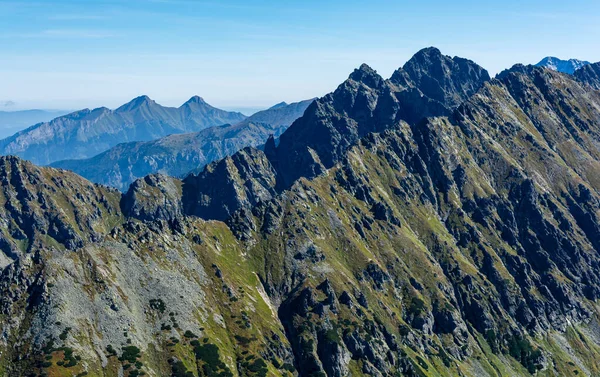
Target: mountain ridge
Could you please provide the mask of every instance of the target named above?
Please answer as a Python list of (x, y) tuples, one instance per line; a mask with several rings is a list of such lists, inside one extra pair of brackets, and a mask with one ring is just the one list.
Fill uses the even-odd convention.
[(591, 64), (590, 62), (577, 59), (573, 59), (563, 60), (552, 56), (548, 56), (536, 64), (536, 66), (544, 67), (558, 71), (563, 73), (572, 74), (577, 70), (587, 65)]
[(599, 63), (595, 63), (587, 65), (575, 71), (574, 76), (581, 82), (583, 82), (589, 85), (596, 90), (600, 90), (600, 61)]
[[(543, 68), (518, 66), (491, 80), (482, 80), (476, 68), (467, 76), (430, 74), (445, 102), (426, 96), (415, 80), (399, 86), (361, 65), (335, 91), (311, 103), (302, 117), (283, 133), (279, 146), (270, 136), (263, 151), (250, 147), (206, 166), (202, 172), (182, 180), (157, 174), (136, 180), (125, 194), (93, 184), (67, 171), (36, 167), (15, 157), (0, 157), (0, 222), (0, 248), (11, 261), (0, 274), (0, 320), (7, 336), (0, 338), (1, 364), (9, 375), (85, 373), (109, 376), (127, 375), (316, 376), (554, 376), (593, 375), (600, 369), (598, 300), (600, 293), (600, 93), (569, 76)], [(309, 162), (301, 173), (285, 174), (297, 161)], [(25, 232), (33, 242), (23, 242)]]
[(196, 133), (171, 135), (152, 141), (120, 144), (98, 155), (86, 160), (69, 160), (53, 162), (50, 166), (71, 170), (95, 182), (115, 187), (125, 192), (135, 180), (149, 174), (158, 173), (181, 177), (192, 171), (196, 171), (202, 168), (208, 163), (223, 158), (248, 146), (258, 147), (266, 142), (269, 135), (280, 136), (294, 120), (302, 115), (313, 99), (283, 106), (279, 104), (267, 110), (261, 111), (236, 124), (211, 127)]
[(0, 141), (0, 153), (17, 155), (39, 164), (47, 164), (61, 159), (90, 157), (106, 150), (118, 143), (129, 140), (138, 141), (152, 140), (169, 134), (196, 131), (209, 127), (244, 120), (245, 116), (239, 113), (232, 113), (217, 109), (203, 102), (192, 102), (179, 108), (163, 107), (146, 96), (140, 96), (114, 110), (103, 107), (92, 109), (83, 109), (47, 122), (34, 125), (12, 136)]

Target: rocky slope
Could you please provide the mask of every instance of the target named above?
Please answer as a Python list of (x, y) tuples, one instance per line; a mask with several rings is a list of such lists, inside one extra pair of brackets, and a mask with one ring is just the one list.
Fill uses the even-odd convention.
[(590, 64), (590, 62), (576, 59), (561, 60), (561, 59), (554, 57), (546, 57), (536, 64), (536, 66), (548, 68), (556, 71), (569, 74), (573, 74), (577, 70), (585, 66)]
[[(185, 181), (154, 174), (134, 182), (126, 194), (93, 185), (69, 172), (37, 167), (15, 158), (0, 158), (2, 239), (5, 263), (0, 279), (1, 364), (4, 375), (93, 376), (401, 376), (592, 376), (600, 374), (600, 338), (597, 301), (600, 294), (600, 163), (600, 93), (564, 74), (541, 68), (518, 66), (481, 85), (477, 91), (457, 107), (430, 98), (396, 95), (408, 91), (363, 66), (333, 93), (315, 102), (282, 136), (279, 147), (271, 137), (263, 151), (250, 147), (213, 164)], [(285, 134), (304, 136), (311, 169), (291, 183), (282, 147)], [(316, 137), (328, 136), (331, 149), (301, 133), (297, 125), (310, 126)], [(443, 115), (406, 121), (407, 108), (416, 104), (410, 113), (441, 111)], [(291, 153), (304, 153), (299, 143), (286, 144)], [(446, 88), (471, 87), (467, 82), (456, 82)]]
[(595, 64), (590, 64), (583, 67), (574, 72), (574, 76), (580, 81), (589, 85), (596, 90), (600, 90), (600, 63), (593, 63)]
[(15, 155), (39, 164), (48, 164), (59, 160), (91, 157), (120, 143), (131, 141), (146, 141), (156, 139), (167, 135), (198, 131), (213, 126), (236, 123), (244, 119), (245, 115), (224, 111), (210, 106), (200, 97), (193, 97), (179, 108), (163, 107), (146, 96), (137, 98), (115, 110), (100, 108), (92, 110), (86, 109), (60, 117), (48, 122), (38, 124), (0, 141), (0, 155)]
[(194, 133), (172, 135), (152, 141), (127, 143), (120, 144), (90, 159), (57, 161), (50, 166), (71, 170), (94, 182), (108, 185), (126, 191), (130, 184), (137, 179), (149, 174), (158, 173), (174, 176), (182, 176), (194, 170), (199, 170), (209, 163), (232, 154), (245, 147), (250, 146), (256, 147), (264, 144), (271, 134), (278, 138), (291, 123), (301, 116), (313, 99), (291, 104), (280, 104), (273, 108), (261, 111), (236, 124), (213, 127)]
[[(366, 64), (357, 69), (332, 93), (313, 102), (302, 117), (293, 123), (288, 130), (281, 135), (279, 146), (272, 142), (265, 145), (265, 153), (277, 172), (277, 186), (279, 190), (290, 187), (299, 177), (313, 178), (331, 167), (343, 157), (347, 148), (369, 133), (397, 127), (402, 120), (414, 125), (425, 117), (451, 114), (459, 97), (465, 99), (490, 79), (488, 73), (472, 61), (442, 55), (438, 49), (427, 48), (420, 51), (401, 68), (396, 71), (389, 80), (385, 80)], [(186, 183), (195, 190), (202, 190), (204, 175), (186, 177)], [(422, 77), (427, 70), (432, 72), (428, 80)], [(223, 216), (215, 215), (209, 217), (224, 220)]]

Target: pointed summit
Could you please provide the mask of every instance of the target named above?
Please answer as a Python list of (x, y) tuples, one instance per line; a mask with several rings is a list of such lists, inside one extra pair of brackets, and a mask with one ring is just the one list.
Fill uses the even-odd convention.
[(192, 97), (183, 105), (198, 104), (206, 105), (207, 104), (205, 100), (201, 97), (197, 95), (196, 95)]
[(536, 66), (544, 67), (560, 72), (570, 74), (574, 74), (575, 71), (587, 65), (592, 64), (589, 62), (576, 59), (563, 60), (555, 57), (550, 56), (546, 57), (536, 64)]
[(130, 111), (137, 109), (145, 105), (149, 105), (154, 104), (156, 103), (146, 95), (142, 95), (142, 96), (137, 97), (132, 100), (126, 104), (123, 105), (116, 110), (117, 112), (121, 112)]
[(283, 102), (278, 103), (275, 105), (269, 108), (268, 110), (272, 110), (282, 108), (286, 106), (288, 106), (288, 105), (285, 101), (281, 101)]
[(274, 165), (275, 165), (277, 153), (277, 148), (275, 138), (273, 134), (270, 134), (265, 144), (264, 149), (265, 154), (268, 160)]
[(448, 108), (455, 108), (476, 92), (485, 82), (490, 80), (490, 76), (486, 70), (471, 60), (443, 55), (440, 50), (434, 47), (429, 47), (419, 51), (401, 68), (392, 75), (390, 81), (401, 88), (416, 87), (426, 96), (441, 103)]
[(424, 48), (415, 53), (411, 60), (416, 59), (414, 60), (429, 58), (435, 58), (439, 59), (443, 56), (441, 52), (438, 48), (432, 46), (430, 47)]
[(384, 80), (376, 71), (366, 64), (364, 63), (357, 69), (356, 69), (350, 74), (349, 79), (358, 82), (360, 82), (370, 87), (375, 88), (379, 88), (383, 84)]

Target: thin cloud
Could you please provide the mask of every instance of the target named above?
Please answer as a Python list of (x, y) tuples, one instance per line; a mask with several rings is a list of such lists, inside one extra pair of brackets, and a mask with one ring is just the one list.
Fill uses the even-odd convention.
[(103, 30), (97, 30), (75, 29), (49, 29), (44, 31), (40, 34), (51, 37), (76, 38), (89, 38), (93, 39), (98, 38), (113, 38), (118, 36), (117, 34), (111, 31)]
[(56, 14), (48, 17), (49, 20), (56, 21), (84, 21), (101, 20), (105, 20), (110, 18), (104, 15), (81, 14)]
[(106, 30), (78, 29), (48, 29), (37, 32), (27, 33), (10, 33), (0, 34), (0, 39), (40, 39), (44, 38), (53, 39), (102, 39), (119, 37), (119, 34), (112, 31)]

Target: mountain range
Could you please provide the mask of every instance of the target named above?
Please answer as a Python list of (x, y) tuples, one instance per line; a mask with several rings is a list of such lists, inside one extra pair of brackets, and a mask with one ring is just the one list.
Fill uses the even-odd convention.
[(251, 146), (255, 147), (264, 144), (270, 135), (277, 137), (295, 120), (301, 116), (313, 99), (291, 104), (281, 103), (269, 109), (257, 113), (236, 124), (210, 127), (195, 133), (177, 134), (146, 142), (136, 142), (120, 144), (92, 158), (81, 160), (69, 160), (54, 162), (50, 166), (71, 170), (93, 182), (105, 184), (126, 191), (131, 183), (137, 179), (153, 173), (159, 173), (174, 176), (182, 176), (194, 170), (199, 170), (209, 163), (232, 154), (245, 147)]
[(23, 110), (19, 111), (0, 111), (0, 138), (4, 138), (12, 135), (36, 123), (49, 121), (59, 116), (65, 115), (69, 111), (53, 110)]
[(38, 166), (14, 156), (0, 157), (0, 327), (0, 368), (6, 376), (326, 376), (596, 376), (600, 370), (600, 145), (600, 91), (594, 89), (594, 70), (569, 75), (542, 67), (517, 65), (493, 77), (471, 60), (446, 56), (433, 47), (421, 50), (386, 80), (366, 64), (359, 67), (331, 93), (314, 101), (277, 139), (269, 136), (263, 148), (247, 147), (181, 179), (154, 173), (134, 181), (126, 192), (93, 183), (67, 170)]
[(576, 70), (590, 64), (590, 62), (576, 59), (562, 60), (558, 58), (554, 57), (546, 57), (536, 64), (536, 66), (544, 67), (560, 72), (570, 74), (574, 74)]
[(210, 106), (201, 98), (197, 96), (193, 97), (179, 108), (163, 107), (146, 96), (141, 96), (114, 110), (103, 107), (92, 110), (85, 109), (42, 123), (37, 124), (0, 141), (0, 155), (15, 155), (38, 164), (46, 165), (59, 160), (89, 158), (118, 144), (129, 141), (149, 141), (171, 134), (193, 132), (214, 126), (239, 122), (247, 117), (239, 113), (227, 112)]

